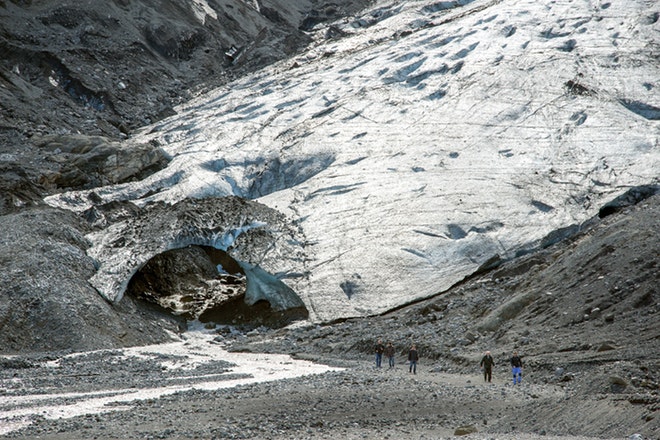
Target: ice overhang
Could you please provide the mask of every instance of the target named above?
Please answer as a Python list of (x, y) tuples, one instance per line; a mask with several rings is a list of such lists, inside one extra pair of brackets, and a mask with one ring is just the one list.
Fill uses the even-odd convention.
[(152, 258), (167, 251), (194, 245), (207, 246), (227, 252), (238, 262), (245, 274), (247, 284), (245, 300), (250, 305), (262, 300), (267, 301), (274, 310), (284, 310), (306, 306), (296, 292), (282, 281), (288, 272), (299, 273), (302, 260), (296, 229), (289, 227), (285, 218), (279, 213), (261, 204), (236, 197), (224, 197), (199, 200), (188, 199), (172, 205), (161, 203), (146, 207), (136, 216), (114, 224), (101, 231), (88, 235), (93, 245), (87, 252), (96, 260), (98, 270), (89, 281), (105, 299), (116, 304), (121, 300), (132, 277)]

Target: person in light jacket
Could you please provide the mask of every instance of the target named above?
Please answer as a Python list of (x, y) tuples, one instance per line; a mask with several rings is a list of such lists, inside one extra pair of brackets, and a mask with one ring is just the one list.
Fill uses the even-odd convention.
[(492, 376), (492, 368), (495, 364), (495, 363), (490, 351), (486, 351), (480, 363), (480, 367), (484, 368), (483, 369), (484, 377), (484, 381), (491, 382)]

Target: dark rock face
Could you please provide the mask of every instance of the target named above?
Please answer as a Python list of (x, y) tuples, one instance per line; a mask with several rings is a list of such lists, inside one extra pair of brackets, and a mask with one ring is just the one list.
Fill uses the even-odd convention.
[[(39, 2), (0, 1), (0, 19), (4, 26), (0, 43), (0, 70), (2, 77), (0, 125), (4, 134), (13, 128), (18, 136), (28, 138), (33, 134), (50, 132), (54, 130), (79, 132), (116, 138), (148, 123), (173, 114), (173, 106), (191, 97), (197, 90), (222, 84), (247, 72), (293, 53), (310, 41), (309, 35), (297, 29), (317, 2), (313, 0), (298, 2), (295, 6), (275, 1), (256, 8), (251, 2), (231, 1), (213, 5), (214, 9), (205, 9), (201, 3), (172, 1), (108, 2), (63, 5), (58, 0)], [(322, 21), (361, 9), (368, 1), (335, 1), (334, 12), (318, 20)], [(233, 46), (242, 50), (241, 62), (228, 65), (224, 53)]]
[(0, 215), (3, 215), (22, 210), (28, 207), (35, 206), (40, 204), (44, 195), (47, 194), (46, 188), (37, 181), (35, 175), (18, 163), (0, 163), (0, 187), (3, 189), (0, 192)]
[(156, 303), (178, 315), (190, 320), (198, 319), (200, 315), (208, 309), (215, 309), (233, 299), (242, 298), (245, 293), (245, 277), (241, 274), (220, 274), (206, 252), (200, 246), (192, 246), (185, 248), (165, 252), (153, 258), (136, 273), (128, 284), (127, 294)]
[(0, 286), (0, 346), (4, 353), (56, 350), (79, 350), (116, 347), (168, 340), (168, 333), (179, 329), (179, 320), (148, 307), (141, 306), (131, 298), (114, 307), (106, 301), (85, 281), (95, 273), (94, 261), (85, 253), (90, 244), (85, 238), (86, 225), (72, 213), (51, 209), (31, 208), (17, 213), (0, 216)]
[[(195, 8), (193, 3), (144, 1), (137, 3), (102, 2), (94, 5), (64, 6), (56, 2), (24, 3), (3, 2), (0, 12), (4, 23), (8, 23), (2, 43), (2, 71), (7, 72), (8, 93), (2, 104), (11, 109), (8, 122), (34, 119), (33, 127), (20, 127), (28, 132), (38, 130), (41, 125), (116, 137), (135, 128), (173, 113), (172, 106), (189, 95), (190, 89), (202, 78), (223, 82), (237, 73), (224, 68), (223, 49), (232, 45), (243, 46), (253, 41), (262, 28), (267, 30), (272, 40), (281, 41), (294, 33), (298, 46), (304, 44), (307, 38), (290, 23), (283, 21), (276, 26), (254, 9), (240, 2), (226, 6), (224, 13), (210, 15)], [(244, 59), (247, 63), (263, 64), (285, 55), (286, 48), (275, 42), (270, 59)], [(20, 105), (27, 98), (61, 109), (69, 114), (62, 118), (60, 113), (41, 112), (38, 105)]]
[(599, 211), (599, 217), (603, 218), (614, 213), (626, 208), (627, 207), (632, 206), (660, 192), (660, 185), (645, 185), (647, 186), (636, 187), (632, 188), (625, 193), (610, 202), (605, 204)]

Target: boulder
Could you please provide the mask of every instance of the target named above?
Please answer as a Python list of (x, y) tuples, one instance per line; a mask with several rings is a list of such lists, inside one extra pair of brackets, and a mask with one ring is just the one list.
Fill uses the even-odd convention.
[(473, 425), (465, 425), (467, 426), (462, 426), (455, 429), (454, 434), (456, 436), (462, 436), (472, 434), (478, 432), (477, 428)]
[(45, 178), (47, 182), (70, 190), (122, 183), (131, 180), (141, 179), (165, 167), (168, 160), (163, 150), (154, 143), (148, 143), (136, 145), (114, 141), (102, 136), (70, 135), (48, 135), (34, 138), (35, 144), (44, 151), (48, 153), (48, 160), (59, 165), (59, 171), (48, 174)]

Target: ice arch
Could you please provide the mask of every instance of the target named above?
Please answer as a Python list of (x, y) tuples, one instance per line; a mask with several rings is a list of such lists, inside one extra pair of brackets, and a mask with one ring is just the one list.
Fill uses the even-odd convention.
[(249, 305), (266, 300), (274, 310), (286, 310), (306, 306), (294, 290), (281, 281), (290, 273), (301, 273), (304, 260), (301, 245), (304, 241), (298, 230), (290, 226), (285, 217), (280, 213), (259, 203), (236, 197), (223, 197), (204, 199), (188, 199), (173, 205), (158, 203), (145, 207), (136, 215), (87, 236), (93, 244), (87, 253), (96, 260), (98, 271), (88, 280), (104, 298), (115, 303), (121, 300), (133, 275), (151, 259), (167, 251), (193, 245), (207, 246), (227, 252), (239, 263), (245, 274), (247, 282), (245, 300)]

